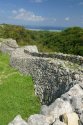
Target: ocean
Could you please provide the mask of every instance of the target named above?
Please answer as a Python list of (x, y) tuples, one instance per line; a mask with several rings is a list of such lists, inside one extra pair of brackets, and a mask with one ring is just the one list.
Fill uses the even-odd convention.
[(60, 32), (65, 29), (67, 28), (63, 27), (57, 27), (45, 26), (29, 26), (25, 25), (24, 27), (27, 29), (37, 31), (55, 31)]

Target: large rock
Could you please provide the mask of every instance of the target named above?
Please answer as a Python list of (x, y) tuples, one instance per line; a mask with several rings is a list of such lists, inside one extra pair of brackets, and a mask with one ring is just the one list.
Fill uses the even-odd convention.
[(83, 95), (81, 96), (82, 95), (78, 96), (73, 96), (71, 102), (71, 103), (73, 107), (77, 112), (78, 113), (80, 113), (78, 112), (83, 110)]
[(4, 53), (8, 53), (11, 54), (13, 50), (14, 51), (17, 47), (18, 49), (18, 46), (16, 42), (16, 40), (10, 39), (2, 39), (0, 50)]
[(66, 101), (70, 101), (69, 102), (72, 106), (74, 111), (76, 111), (79, 115), (80, 117), (80, 112), (83, 111), (83, 91), (82, 86), (81, 88), (79, 84), (75, 84), (77, 85), (73, 85), (75, 86), (73, 87), (66, 93), (61, 96), (61, 97), (64, 101), (68, 100)]
[(28, 120), (28, 124), (31, 125), (49, 125), (49, 120), (45, 117), (47, 116), (36, 114), (35, 115), (31, 115)]
[(49, 106), (49, 114), (53, 116), (55, 117), (53, 118), (59, 118), (59, 116), (65, 113), (71, 113), (73, 111), (71, 106), (69, 102), (67, 101), (63, 101), (62, 99), (58, 98), (53, 104)]
[(27, 122), (24, 121), (20, 115), (19, 115), (15, 117), (13, 121), (8, 124), (9, 125), (28, 125)]
[(2, 45), (3, 43), (9, 46), (10, 47), (14, 48), (18, 48), (18, 44), (17, 44), (16, 40), (14, 40), (11, 38), (7, 39), (2, 39)]
[(49, 114), (48, 113), (48, 106), (44, 105), (42, 105), (40, 110), (40, 114), (45, 115)]
[(74, 112), (70, 113), (67, 113), (63, 114), (60, 118), (60, 120), (68, 125), (79, 125), (79, 119), (78, 115)]
[(60, 97), (65, 101), (65, 100), (70, 101), (71, 104), (72, 97), (77, 96), (83, 96), (83, 89), (79, 86), (81, 85), (77, 84), (75, 85), (67, 92)]
[(43, 108), (41, 108), (41, 113), (42, 113), (47, 116), (48, 115), (52, 116), (54, 119), (59, 118), (59, 116), (65, 113), (71, 113), (73, 110), (69, 102), (67, 101), (61, 100), (63, 99), (57, 98), (59, 99), (56, 99), (54, 103), (53, 103), (49, 106), (48, 107), (44, 112)]
[(24, 51), (26, 53), (38, 53), (38, 51), (37, 46), (33, 45), (33, 46), (28, 45), (30, 46), (25, 46)]

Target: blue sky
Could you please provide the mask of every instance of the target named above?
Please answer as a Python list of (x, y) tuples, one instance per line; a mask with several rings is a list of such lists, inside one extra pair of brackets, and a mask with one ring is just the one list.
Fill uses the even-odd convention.
[(33, 25), (50, 26), (79, 26), (83, 27), (83, 0), (0, 0), (0, 23), (7, 23), (23, 25)]

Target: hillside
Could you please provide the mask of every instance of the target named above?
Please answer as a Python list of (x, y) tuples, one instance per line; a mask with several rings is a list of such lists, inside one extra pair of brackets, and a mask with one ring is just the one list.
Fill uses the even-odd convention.
[(2, 24), (4, 25), (0, 25), (0, 38), (11, 38), (15, 39), (20, 46), (27, 45), (34, 45), (34, 44), (38, 46), (39, 51), (44, 52), (59, 52), (71, 54), (79, 55), (83, 56), (83, 28), (78, 27), (74, 27), (63, 30), (65, 31), (60, 32), (56, 32), (42, 31), (32, 31), (28, 30), (23, 27), (14, 25)]

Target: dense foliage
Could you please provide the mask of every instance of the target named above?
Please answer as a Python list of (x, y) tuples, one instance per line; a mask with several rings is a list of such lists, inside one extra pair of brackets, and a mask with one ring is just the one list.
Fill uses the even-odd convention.
[(19, 45), (34, 45), (34, 44), (38, 46), (39, 50), (45, 52), (60, 52), (72, 54), (78, 55), (82, 55), (83, 57), (83, 28), (77, 27), (68, 28), (63, 31), (59, 32), (55, 32), (43, 31), (31, 31), (24, 28), (24, 27), (12, 25), (4, 24), (0, 26), (0, 37), (7, 38), (11, 38), (16, 39)]

